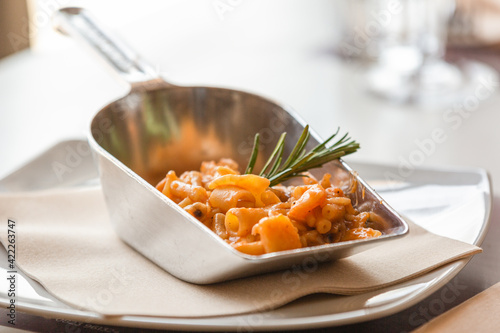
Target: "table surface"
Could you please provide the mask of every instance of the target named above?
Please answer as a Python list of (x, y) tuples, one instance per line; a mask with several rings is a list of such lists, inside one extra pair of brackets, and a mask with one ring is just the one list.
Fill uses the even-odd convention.
[[(342, 59), (334, 52), (338, 37), (335, 7), (329, 0), (311, 1), (233, 2), (232, 8), (221, 17), (211, 2), (196, 1), (196, 6), (189, 6), (179, 1), (170, 1), (155, 11), (140, 8), (132, 19), (117, 19), (109, 24), (155, 66), (159, 73), (174, 84), (221, 86), (254, 92), (291, 105), (323, 138), (340, 126), (362, 143), (362, 149), (347, 160), (366, 161), (400, 166), (410, 160), (415, 151), (422, 150), (420, 143), (430, 139), (434, 130), (444, 130), (446, 140), (435, 144), (415, 166), (472, 166), (485, 168), (490, 174), (494, 193), (500, 189), (500, 158), (494, 151), (500, 141), (500, 113), (497, 109), (500, 99), (498, 88), (478, 105), (465, 112), (457, 111), (469, 95), (456, 105), (432, 108), (395, 104), (370, 96), (363, 88), (363, 66), (359, 62)], [(22, 52), (0, 60), (0, 179), (43, 150), (63, 139), (84, 137), (93, 114), (107, 103), (126, 93), (128, 88), (84, 52), (71, 40), (53, 33), (50, 48), (41, 40), (33, 50)], [(483, 244), (484, 253), (475, 257), (450, 283), (461, 286), (462, 291), (456, 299), (438, 310), (432, 306), (440, 296), (440, 290), (418, 304), (397, 314), (373, 321), (335, 328), (339, 332), (396, 332), (411, 331), (423, 323), (500, 281), (500, 269), (497, 262), (500, 252), (497, 202), (495, 198), (490, 230)], [(450, 50), (447, 56), (450, 60), (476, 59), (500, 70), (500, 55), (495, 49)], [(58, 321), (20, 313), (18, 328), (39, 332), (63, 331), (65, 324)], [(91, 0), (88, 5), (100, 19), (116, 14), (111, 8), (102, 8)], [(89, 325), (82, 332), (107, 331), (129, 332), (133, 329), (113, 327), (94, 327)], [(452, 123), (443, 115), (455, 112), (456, 120)], [(0, 311), (0, 325), (5, 325), (5, 310)]]

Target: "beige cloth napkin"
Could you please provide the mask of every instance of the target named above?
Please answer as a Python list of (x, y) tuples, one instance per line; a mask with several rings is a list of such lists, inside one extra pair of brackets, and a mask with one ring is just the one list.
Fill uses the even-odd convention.
[[(368, 251), (337, 261), (320, 265), (312, 272), (289, 270), (212, 285), (202, 286), (184, 282), (170, 275), (123, 243), (114, 233), (109, 221), (102, 193), (99, 188), (81, 190), (69, 190), (30, 194), (13, 194), (0, 196), (0, 220), (6, 222), (8, 217), (16, 222), (16, 257), (18, 267), (31, 277), (38, 281), (53, 295), (76, 308), (89, 310), (105, 315), (143, 315), (177, 317), (194, 317), (238, 314), (271, 309), (285, 304), (305, 295), (320, 292), (343, 294), (354, 294), (377, 289), (415, 277), (445, 264), (481, 252), (478, 247), (432, 234), (413, 224), (410, 225), (410, 234), (406, 237), (388, 242)], [(6, 245), (6, 228), (0, 234), (1, 243)]]

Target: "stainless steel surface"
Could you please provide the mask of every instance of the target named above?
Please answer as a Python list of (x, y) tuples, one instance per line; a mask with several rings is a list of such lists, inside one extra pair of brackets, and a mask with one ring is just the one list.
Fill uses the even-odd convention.
[[(205, 331), (225, 331), (230, 330), (257, 331), (274, 329), (283, 330), (343, 325), (358, 323), (350, 328), (356, 331), (356, 327), (373, 328), (371, 322), (359, 324), (361, 322), (390, 315), (404, 310), (405, 316), (395, 315), (386, 320), (407, 318), (406, 323), (400, 321), (388, 331), (395, 331), (395, 327), (410, 328), (429, 315), (421, 309), (423, 304), (428, 306), (424, 310), (433, 312), (436, 302), (446, 300), (446, 307), (468, 297), (471, 291), (457, 278), (449, 282), (468, 263), (469, 259), (463, 259), (406, 282), (371, 292), (353, 296), (344, 296), (321, 294), (311, 295), (274, 310), (244, 315), (208, 318), (133, 317), (102, 317), (92, 313), (71, 308), (54, 298), (40, 285), (21, 273), (19, 283), (18, 307), (20, 311), (49, 318), (59, 318), (59, 322), (72, 321), (132, 327)], [(398, 167), (366, 163), (354, 163), (354, 168), (365, 174), (369, 183), (392, 200), (398, 210), (418, 224), (438, 234), (480, 246), (484, 237), (491, 239), (483, 244), (486, 250), (497, 238), (497, 227), (492, 235), (487, 233), (492, 202), (489, 178), (484, 170), (472, 168), (419, 168), (403, 183), (388, 182), (385, 178), (385, 172), (395, 172)], [(37, 159), (45, 164), (50, 163), (54, 149), (64, 153), (67, 142), (62, 142)], [(46, 168), (38, 169), (38, 164), (28, 164), (24, 169), (42, 178), (49, 176)], [(0, 271), (7, 271), (6, 251), (0, 249)], [(491, 261), (496, 253), (486, 253), (472, 259), (473, 264), (479, 260)], [(411, 307), (443, 287), (447, 294), (434, 294), (428, 302)], [(23, 174), (9, 177), (10, 182), (23, 182)], [(86, 163), (87, 174), (91, 175), (96, 166)], [(8, 298), (0, 293), (0, 304), (8, 303)], [(467, 266), (465, 270), (473, 271), (473, 267)], [(350, 330), (347, 326), (339, 330)]]
[(130, 48), (111, 32), (101, 29), (90, 15), (84, 9), (75, 7), (63, 8), (56, 12), (53, 18), (54, 27), (60, 32), (77, 39), (91, 51), (95, 51), (100, 58), (108, 65), (112, 68), (113, 72), (118, 74), (126, 81), (133, 85), (137, 82), (142, 84), (148, 81), (154, 81), (160, 78), (158, 74), (151, 65), (146, 62), (140, 55)]
[[(205, 87), (175, 87), (160, 79), (149, 80), (142, 83), (133, 80), (131, 93), (105, 107), (92, 120), (89, 140), (99, 166), (102, 185), (112, 222), (120, 238), (173, 275), (186, 281), (202, 284), (213, 283), (299, 265), (308, 257), (320, 262), (345, 257), (407, 233), (408, 227), (402, 218), (384, 202), (361, 178), (351, 173), (349, 167), (341, 161), (329, 164), (323, 171), (330, 171), (344, 188), (351, 188), (351, 180), (359, 183), (353, 196), (360, 207), (377, 212), (387, 223), (382, 229), (384, 236), (374, 239), (353, 241), (256, 256), (245, 255), (235, 250), (152, 186), (161, 179), (168, 170), (185, 171), (199, 168), (202, 161), (230, 157), (243, 166), (250, 153), (254, 134), (259, 131), (263, 138), (262, 155), (268, 156), (282, 131), (287, 131), (288, 150), (299, 137), (305, 124), (297, 116), (285, 107), (259, 96), (235, 90)], [(56, 18), (64, 31), (92, 46), (101, 57), (123, 72), (123, 68), (116, 65), (114, 54), (126, 54), (118, 49), (122, 43), (113, 41), (110, 34), (102, 30), (84, 9), (60, 9)], [(308, 147), (316, 146), (318, 137), (314, 133)], [(258, 159), (257, 164), (262, 165), (263, 161)], [(112, 47), (102, 47), (103, 43)], [(128, 75), (121, 76), (129, 80)]]

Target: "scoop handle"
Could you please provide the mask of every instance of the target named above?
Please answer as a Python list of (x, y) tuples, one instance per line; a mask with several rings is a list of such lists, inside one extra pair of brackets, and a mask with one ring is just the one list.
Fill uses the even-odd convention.
[(92, 50), (96, 54), (127, 82), (134, 86), (153, 81), (163, 81), (160, 77), (157, 71), (136, 52), (112, 33), (106, 29), (98, 22), (94, 18), (86, 9), (74, 7), (62, 8), (55, 12), (53, 18), (54, 28), (58, 31), (75, 39)]

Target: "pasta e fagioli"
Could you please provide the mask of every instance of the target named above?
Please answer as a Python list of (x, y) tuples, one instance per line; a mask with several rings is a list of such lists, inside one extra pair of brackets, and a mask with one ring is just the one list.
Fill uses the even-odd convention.
[(178, 176), (170, 170), (156, 188), (205, 225), (238, 251), (251, 255), (255, 255), (352, 240), (379, 237), (382, 233), (365, 225), (370, 218), (371, 212), (358, 212), (353, 206), (350, 198), (344, 195), (343, 190), (330, 184), (331, 175), (327, 173), (319, 181), (311, 177), (304, 178), (304, 185), (288, 186), (278, 185), (271, 187), (269, 179), (251, 174), (241, 175), (238, 171), (238, 166), (232, 159), (222, 159), (218, 162), (211, 161), (203, 162), (199, 171), (187, 171)]

